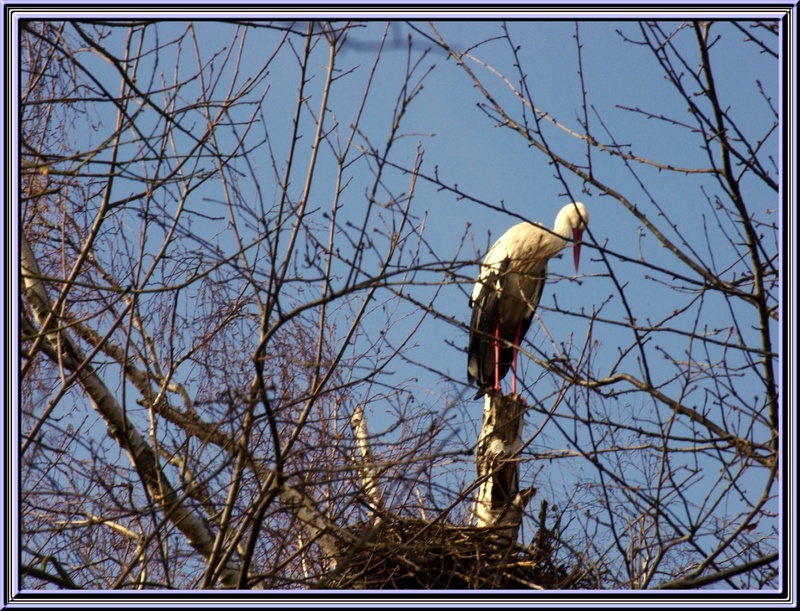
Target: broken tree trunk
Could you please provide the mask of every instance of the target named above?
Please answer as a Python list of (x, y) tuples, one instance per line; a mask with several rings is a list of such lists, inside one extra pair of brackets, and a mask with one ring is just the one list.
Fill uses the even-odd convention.
[(357, 405), (351, 418), (351, 425), (355, 435), (357, 446), (361, 455), (359, 474), (361, 478), (363, 489), (373, 513), (373, 526), (379, 526), (382, 522), (384, 510), (383, 498), (378, 483), (378, 474), (375, 464), (375, 459), (370, 447), (366, 421), (363, 409)]
[(523, 417), (526, 406), (519, 394), (505, 395), (498, 393), (486, 392), (483, 423), (476, 450), (476, 470), (480, 482), (473, 510), (478, 528), (497, 528), (497, 537), (511, 543), (516, 541), (521, 521), (526, 505), (535, 492), (534, 487), (519, 490), (519, 465), (518, 454), (522, 446)]

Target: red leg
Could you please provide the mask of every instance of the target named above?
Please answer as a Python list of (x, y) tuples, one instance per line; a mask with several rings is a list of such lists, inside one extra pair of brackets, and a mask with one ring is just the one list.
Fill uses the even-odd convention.
[(516, 394), (516, 384), (517, 382), (516, 367), (518, 352), (517, 348), (519, 347), (521, 340), (521, 330), (522, 324), (521, 320), (517, 327), (517, 328), (514, 340), (514, 347), (512, 355), (512, 391), (511, 389), (512, 394)]
[(500, 349), (500, 324), (498, 320), (495, 331), (495, 339), (494, 343), (495, 355), (495, 370), (494, 372), (495, 390), (500, 391), (500, 375), (499, 371)]

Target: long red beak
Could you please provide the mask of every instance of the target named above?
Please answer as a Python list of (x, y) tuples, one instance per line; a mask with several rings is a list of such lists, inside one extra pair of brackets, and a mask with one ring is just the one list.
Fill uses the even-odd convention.
[(574, 251), (574, 259), (575, 271), (578, 271), (580, 256), (580, 252), (583, 229), (573, 229)]

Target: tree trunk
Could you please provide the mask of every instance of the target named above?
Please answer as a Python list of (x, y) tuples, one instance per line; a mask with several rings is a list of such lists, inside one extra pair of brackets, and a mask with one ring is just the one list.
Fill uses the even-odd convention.
[(519, 395), (506, 395), (486, 393), (483, 424), (476, 450), (476, 468), (480, 482), (474, 506), (476, 525), (481, 528), (497, 528), (497, 536), (511, 543), (516, 540), (525, 507), (535, 492), (533, 486), (520, 491), (518, 454), (522, 446), (523, 417), (526, 406)]

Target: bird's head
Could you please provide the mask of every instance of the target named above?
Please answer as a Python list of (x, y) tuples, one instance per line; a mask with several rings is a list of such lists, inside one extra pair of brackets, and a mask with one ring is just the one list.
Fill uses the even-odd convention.
[[(580, 255), (581, 244), (583, 232), (588, 225), (589, 220), (589, 216), (585, 206), (579, 202), (575, 202), (566, 205), (560, 212), (556, 220), (556, 229), (563, 227), (572, 233), (574, 262), (576, 272), (578, 271)], [(562, 234), (566, 237), (568, 234), (565, 230)]]

